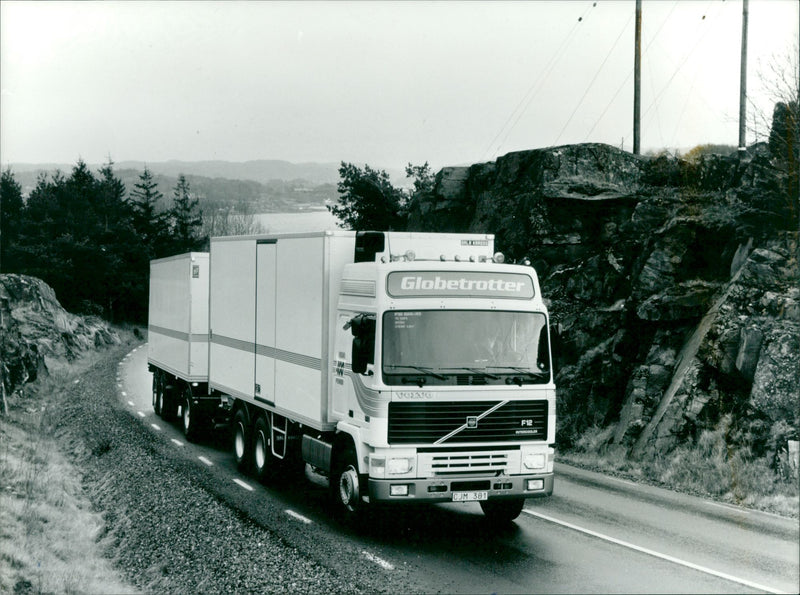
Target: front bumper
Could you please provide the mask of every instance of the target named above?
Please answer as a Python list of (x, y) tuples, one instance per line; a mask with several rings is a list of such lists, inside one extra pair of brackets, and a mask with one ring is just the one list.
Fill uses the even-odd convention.
[[(472, 492), (487, 491), (489, 500), (513, 498), (540, 498), (552, 495), (554, 483), (554, 473), (524, 475), (485, 477), (470, 477), (423, 479), (380, 479), (368, 478), (368, 489), (370, 502), (406, 503), (429, 503), (453, 501), (453, 492)], [(407, 486), (408, 495), (396, 496), (390, 495), (390, 487), (399, 485)], [(543, 479), (543, 488), (536, 490), (526, 490), (528, 480)]]

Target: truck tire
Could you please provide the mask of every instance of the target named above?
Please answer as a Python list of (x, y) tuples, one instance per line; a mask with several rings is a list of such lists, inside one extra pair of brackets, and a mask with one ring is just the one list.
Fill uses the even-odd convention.
[(335, 458), (330, 477), (330, 492), (336, 512), (345, 522), (352, 523), (360, 519), (364, 506), (361, 497), (363, 492), (358, 470), (357, 460), (354, 447), (348, 444)]
[(184, 389), (183, 412), (182, 418), (184, 435), (188, 441), (195, 442), (199, 439), (201, 432), (203, 421), (197, 407), (193, 402), (191, 388), (188, 384)]
[(259, 415), (254, 425), (252, 439), (252, 468), (254, 476), (262, 483), (268, 483), (274, 476), (277, 468), (278, 460), (272, 455), (271, 429), (269, 421), (265, 415)]
[(237, 467), (240, 471), (245, 472), (249, 471), (250, 462), (252, 453), (250, 444), (251, 440), (251, 429), (249, 417), (246, 408), (240, 407), (233, 416), (232, 429), (233, 449)]
[(501, 525), (510, 523), (521, 514), (525, 500), (524, 498), (513, 498), (515, 499), (491, 500), (481, 501), (480, 506), (486, 518), (495, 524)]
[(166, 379), (162, 374), (161, 387), (159, 393), (160, 398), (159, 411), (160, 417), (166, 422), (171, 422), (177, 417), (178, 401), (174, 396), (174, 388), (171, 389), (167, 387)]
[(161, 412), (161, 407), (163, 396), (163, 384), (161, 380), (161, 374), (158, 370), (153, 372), (152, 387), (152, 403), (155, 414), (160, 416)]

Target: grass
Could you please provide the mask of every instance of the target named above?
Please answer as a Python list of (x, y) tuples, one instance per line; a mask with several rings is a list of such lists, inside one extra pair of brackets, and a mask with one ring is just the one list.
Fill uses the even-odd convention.
[[(93, 511), (81, 485), (81, 474), (59, 450), (57, 440), (48, 433), (48, 417), (59, 414), (52, 404), (82, 372), (103, 357), (102, 353), (91, 352), (65, 372), (59, 372), (24, 388), (22, 393), (9, 398), (9, 415), (0, 419), (0, 593), (129, 593), (134, 591), (113, 568), (113, 562), (104, 556), (103, 546), (100, 540), (104, 525), (101, 515)], [(131, 342), (130, 332), (118, 331), (123, 336)]]
[(623, 476), (634, 481), (641, 481), (727, 503), (795, 518), (800, 514), (800, 486), (796, 469), (783, 465), (782, 474), (777, 473), (764, 458), (755, 457), (748, 447), (733, 448), (726, 442), (727, 426), (723, 421), (716, 429), (704, 431), (695, 444), (680, 446), (664, 456), (642, 461), (632, 460), (623, 448), (603, 445), (607, 437), (601, 429), (589, 430), (578, 443), (574, 451), (558, 453), (558, 459), (563, 462), (609, 474)]

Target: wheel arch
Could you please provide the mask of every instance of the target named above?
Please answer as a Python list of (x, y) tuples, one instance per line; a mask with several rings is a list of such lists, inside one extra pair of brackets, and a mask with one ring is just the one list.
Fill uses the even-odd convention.
[(368, 461), (366, 460), (368, 453), (368, 449), (360, 436), (360, 432), (358, 428), (344, 424), (339, 424), (332, 444), (331, 467), (333, 469), (339, 456), (350, 447), (355, 452), (359, 475), (368, 476)]

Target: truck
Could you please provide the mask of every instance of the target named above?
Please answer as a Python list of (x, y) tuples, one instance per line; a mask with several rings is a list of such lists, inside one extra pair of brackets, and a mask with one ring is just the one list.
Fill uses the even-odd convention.
[(327, 231), (310, 233), (211, 238), (209, 253), (192, 253), (151, 261), (149, 317), (148, 366), (153, 375), (153, 408), (164, 419), (180, 418), (187, 440), (195, 440), (213, 428), (228, 428), (237, 468), (265, 483), (300, 481), (307, 468), (328, 478), (330, 496), (338, 515), (355, 521), (371, 506), (476, 501), (489, 519), (503, 524), (519, 517), (526, 499), (552, 495), (556, 414), (548, 313), (535, 270), (528, 264), (508, 264), (495, 248), (492, 234)]

